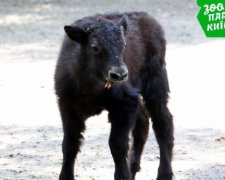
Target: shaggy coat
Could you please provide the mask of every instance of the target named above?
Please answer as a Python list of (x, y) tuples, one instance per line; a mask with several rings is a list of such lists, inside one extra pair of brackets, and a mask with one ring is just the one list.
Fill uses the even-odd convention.
[[(91, 116), (99, 114), (105, 109), (109, 112), (108, 117), (111, 124), (111, 131), (109, 139), (109, 144), (111, 152), (115, 165), (114, 180), (134, 180), (136, 173), (140, 168), (141, 155), (148, 135), (149, 125), (149, 118), (151, 118), (154, 130), (159, 147), (160, 157), (160, 161), (157, 179), (164, 180), (171, 180), (173, 175), (171, 166), (173, 143), (173, 118), (167, 107), (169, 88), (165, 60), (165, 42), (163, 30), (156, 20), (144, 12), (121, 13), (97, 15), (81, 19), (69, 26), (64, 27), (66, 33), (57, 64), (55, 75), (55, 88), (62, 119), (63, 125), (64, 136), (62, 148), (63, 152), (63, 164), (59, 179), (62, 180), (70, 180), (74, 179), (74, 163), (83, 138), (82, 134), (85, 129), (85, 120)], [(131, 157), (129, 157), (130, 163), (127, 162), (127, 155), (129, 147), (129, 135), (131, 131), (133, 140)]]

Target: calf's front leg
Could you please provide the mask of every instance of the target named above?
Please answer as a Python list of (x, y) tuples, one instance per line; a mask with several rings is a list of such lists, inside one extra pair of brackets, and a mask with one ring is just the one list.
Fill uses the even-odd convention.
[(74, 167), (75, 159), (80, 148), (81, 143), (83, 139), (82, 133), (85, 129), (85, 123), (84, 125), (85, 120), (77, 113), (75, 109), (74, 109), (67, 103), (62, 100), (59, 100), (59, 105), (62, 119), (63, 125), (64, 136), (62, 145), (63, 159), (63, 163), (61, 171), (59, 178), (59, 180), (74, 180)]
[(128, 109), (129, 105), (130, 104), (126, 104), (127, 106), (126, 108), (122, 109), (124, 108), (119, 106), (118, 107), (117, 109), (115, 106), (113, 110), (109, 112), (109, 120), (111, 123), (111, 131), (109, 140), (109, 144), (111, 152), (115, 165), (115, 167), (114, 180), (130, 180), (132, 179), (131, 175), (130, 168), (128, 165), (127, 158), (129, 147), (129, 135), (135, 123), (135, 113), (136, 109), (132, 109), (130, 110)]
[(111, 131), (109, 140), (109, 144), (111, 152), (115, 165), (115, 167), (114, 180), (131, 180), (131, 174), (127, 161), (127, 155), (129, 147), (129, 136), (130, 128), (128, 124), (128, 123), (123, 122), (125, 123), (123, 125), (113, 122), (111, 126)]

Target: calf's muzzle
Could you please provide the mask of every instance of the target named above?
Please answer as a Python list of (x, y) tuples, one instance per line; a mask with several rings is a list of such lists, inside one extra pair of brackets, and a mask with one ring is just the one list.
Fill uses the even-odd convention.
[(113, 66), (109, 69), (108, 74), (108, 81), (115, 82), (119, 82), (126, 81), (128, 78), (128, 70), (126, 66), (124, 65), (120, 66)]

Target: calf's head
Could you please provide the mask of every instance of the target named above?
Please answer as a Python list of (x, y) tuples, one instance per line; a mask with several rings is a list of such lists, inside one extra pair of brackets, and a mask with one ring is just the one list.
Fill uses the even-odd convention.
[(123, 59), (123, 54), (126, 44), (124, 35), (127, 29), (127, 17), (123, 16), (117, 23), (112, 22), (105, 22), (99, 21), (95, 23), (83, 28), (73, 25), (64, 27), (65, 31), (69, 38), (75, 41), (80, 44), (81, 50), (84, 54), (86, 58), (85, 58), (87, 69), (89, 69), (91, 74), (89, 75), (94, 76), (99, 80), (104, 82), (117, 83), (126, 81), (128, 78), (128, 69)]

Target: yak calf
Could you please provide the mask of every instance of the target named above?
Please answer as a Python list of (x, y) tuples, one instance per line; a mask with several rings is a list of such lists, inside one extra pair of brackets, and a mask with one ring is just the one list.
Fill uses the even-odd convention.
[[(62, 147), (63, 155), (63, 163), (59, 179), (62, 180), (70, 180), (74, 179), (74, 163), (83, 138), (82, 134), (85, 129), (85, 120), (89, 117), (101, 113), (104, 109), (109, 112), (108, 117), (111, 124), (111, 131), (109, 139), (109, 144), (111, 152), (115, 165), (114, 180), (134, 180), (136, 174), (139, 170), (142, 151), (148, 135), (149, 125), (149, 118), (151, 118), (154, 130), (159, 147), (160, 153), (160, 161), (157, 179), (162, 180), (171, 180), (173, 175), (171, 164), (173, 144), (173, 118), (167, 107), (169, 88), (165, 60), (165, 43), (164, 34), (162, 28), (151, 16), (144, 12), (130, 12), (128, 13), (120, 13), (97, 15), (83, 18), (68, 26), (64, 27), (66, 34), (57, 63), (55, 75), (55, 88), (62, 120), (64, 135)], [(130, 132), (132, 135), (133, 141), (131, 152), (130, 163), (128, 163), (129, 137)]]

